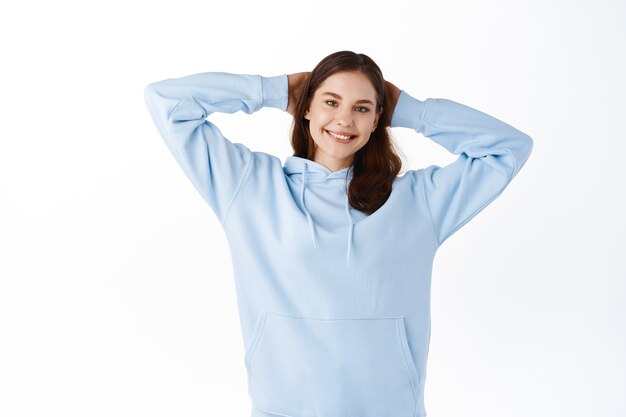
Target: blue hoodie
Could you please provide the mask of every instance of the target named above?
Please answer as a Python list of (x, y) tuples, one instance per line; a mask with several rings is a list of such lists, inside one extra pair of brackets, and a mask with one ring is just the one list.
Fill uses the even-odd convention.
[(221, 223), (227, 238), (232, 258), (238, 308), (245, 351), (244, 359), (253, 417), (425, 417), (424, 390), (430, 334), (430, 284), (434, 256), (439, 246), (498, 196), (527, 161), (533, 145), (530, 136), (489, 115), (447, 99), (429, 98), (422, 102), (402, 90), (394, 111), (391, 127), (411, 128), (459, 156), (452, 164), (405, 171), (394, 180), (388, 200), (371, 216), (350, 207), (346, 189), (353, 173), (349, 167), (334, 172), (314, 160), (293, 156), (287, 157), (284, 166), (279, 158), (230, 141), (207, 118), (213, 112), (250, 114), (267, 106), (286, 111), (288, 100), (288, 75), (268, 76), (208, 72), (152, 83), (145, 86), (145, 101), (154, 122), (171, 153)]

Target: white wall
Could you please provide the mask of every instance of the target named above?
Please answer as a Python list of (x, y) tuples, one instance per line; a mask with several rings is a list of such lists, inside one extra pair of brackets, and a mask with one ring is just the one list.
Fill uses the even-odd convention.
[[(155, 2), (112, 1), (98, 6), (79, 1), (35, 2), (0, 6), (0, 34), (2, 39), (0, 165), (0, 416), (249, 416), (249, 402), (229, 250), (220, 224), (169, 153), (144, 107), (143, 87), (150, 82), (208, 70), (273, 75), (310, 70), (325, 55), (344, 48), (367, 54), (379, 63), (386, 78), (418, 98), (443, 97), (480, 109), (528, 133), (534, 140), (533, 155), (502, 195), (441, 247), (434, 261), (432, 297), (433, 325), (426, 386), (428, 416), (618, 417), (626, 415), (626, 297), (624, 133), (626, 82), (626, 3), (616, 0), (550, 1), (546, 0), (416, 1), (380, 1), (240, 2), (183, 1)], [(288, 113), (266, 109), (254, 114), (214, 115), (213, 119), (230, 140), (284, 158), (290, 154)], [(403, 129), (396, 133), (410, 168), (449, 163), (457, 158), (422, 136)]]

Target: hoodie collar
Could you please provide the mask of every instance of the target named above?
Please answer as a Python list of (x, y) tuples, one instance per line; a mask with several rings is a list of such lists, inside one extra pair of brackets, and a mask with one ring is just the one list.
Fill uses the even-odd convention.
[[(313, 247), (317, 249), (318, 245), (315, 225), (305, 203), (305, 193), (307, 182), (324, 181), (332, 179), (346, 179), (351, 180), (353, 177), (353, 171), (352, 167), (347, 167), (334, 172), (320, 163), (305, 158), (294, 156), (288, 156), (285, 162), (283, 170), (286, 175), (297, 174), (302, 174), (302, 179), (300, 197), (300, 202), (306, 215), (312, 240)], [(349, 201), (347, 191), (345, 197), (345, 207), (348, 224), (348, 230), (346, 260), (346, 266), (349, 267), (354, 223), (350, 211)]]
[(302, 174), (306, 164), (309, 177), (309, 179), (321, 179), (321, 180), (337, 178), (344, 179), (347, 173), (349, 179), (353, 178), (353, 172), (352, 167), (347, 167), (334, 172), (325, 166), (315, 161), (309, 159), (296, 156), (290, 156), (286, 158), (283, 170), (287, 175), (296, 174)]

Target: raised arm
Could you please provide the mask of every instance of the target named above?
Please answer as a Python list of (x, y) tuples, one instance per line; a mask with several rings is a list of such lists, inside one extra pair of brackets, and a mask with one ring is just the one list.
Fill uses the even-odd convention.
[(502, 193), (505, 188), (526, 162), (532, 150), (533, 142), (530, 136), (499, 120), (482, 112), (451, 100), (439, 98), (428, 98), (424, 101), (418, 100), (402, 90), (397, 101), (392, 118), (391, 127), (403, 127), (410, 128), (434, 141), (459, 157), (452, 163), (443, 167), (431, 165), (423, 169), (411, 171), (416, 183), (420, 183), (439, 245), (464, 225)]
[(251, 162), (252, 152), (243, 144), (233, 143), (224, 137), (218, 127), (205, 119), (213, 112), (232, 113), (240, 111), (250, 114), (264, 107), (273, 107), (285, 111), (287, 107), (288, 95), (287, 75), (265, 77), (258, 75), (234, 74), (222, 72), (206, 72), (152, 83), (145, 86), (144, 93), (145, 102), (158, 131), (176, 160), (197, 190), (222, 222), (226, 215)]

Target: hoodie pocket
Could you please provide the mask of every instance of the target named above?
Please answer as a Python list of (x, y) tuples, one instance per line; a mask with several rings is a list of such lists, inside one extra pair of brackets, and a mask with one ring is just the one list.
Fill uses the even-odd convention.
[(417, 373), (408, 346), (403, 318), (324, 319), (288, 316), (268, 311), (260, 311), (253, 331), (249, 348), (245, 355), (245, 363), (248, 373), (248, 392), (254, 405), (265, 412), (291, 417), (413, 417), (416, 411)]

